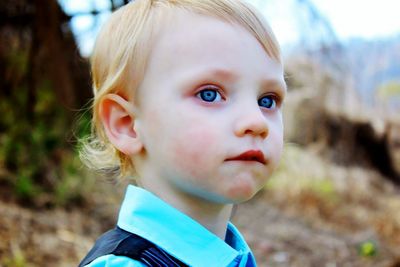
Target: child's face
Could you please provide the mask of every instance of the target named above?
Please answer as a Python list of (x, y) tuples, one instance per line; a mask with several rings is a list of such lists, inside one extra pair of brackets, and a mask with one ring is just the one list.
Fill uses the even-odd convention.
[(283, 144), (283, 131), (281, 105), (285, 92), (285, 85), (282, 66), (269, 57), (255, 38), (243, 28), (212, 18), (182, 11), (177, 11), (173, 22), (161, 31), (150, 57), (145, 76), (137, 95), (140, 103), (139, 112), (136, 123), (138, 135), (142, 140), (146, 152), (142, 165), (138, 168), (145, 187), (169, 187), (175, 191), (193, 194), (207, 200), (224, 203), (245, 201), (261, 189), (277, 165), (280, 158)]

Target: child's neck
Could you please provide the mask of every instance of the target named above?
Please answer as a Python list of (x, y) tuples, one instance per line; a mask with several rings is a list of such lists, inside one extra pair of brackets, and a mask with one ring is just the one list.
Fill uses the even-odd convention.
[(169, 203), (179, 210), (192, 218), (223, 240), (225, 239), (228, 221), (231, 216), (233, 204), (218, 204), (211, 202), (205, 201), (201, 199), (191, 196), (190, 196), (184, 199), (181, 198), (179, 199), (173, 203)]
[(225, 239), (228, 221), (231, 215), (233, 204), (221, 204), (205, 200), (186, 193), (176, 192), (178, 190), (168, 191), (164, 186), (163, 190), (157, 190), (157, 188), (149, 188), (145, 186), (143, 187), (150, 191), (178, 210), (189, 216), (200, 224), (223, 240)]

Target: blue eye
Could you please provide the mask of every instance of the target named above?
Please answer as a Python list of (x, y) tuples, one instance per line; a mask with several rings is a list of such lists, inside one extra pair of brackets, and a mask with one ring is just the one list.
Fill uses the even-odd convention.
[(222, 98), (220, 93), (216, 90), (212, 89), (205, 89), (196, 94), (196, 96), (200, 98), (204, 101), (209, 102), (217, 102), (221, 101)]
[(272, 109), (276, 107), (276, 100), (271, 96), (264, 96), (258, 100), (258, 104), (261, 108), (262, 107), (269, 109)]

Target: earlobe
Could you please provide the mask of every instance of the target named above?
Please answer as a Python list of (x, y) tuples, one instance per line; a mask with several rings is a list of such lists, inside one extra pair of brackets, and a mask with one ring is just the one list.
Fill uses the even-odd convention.
[(111, 143), (120, 151), (125, 154), (130, 156), (138, 153), (143, 149), (143, 145), (135, 129), (136, 113), (133, 104), (128, 101), (119, 95), (115, 94), (106, 94), (101, 100), (99, 106), (99, 116), (104, 128), (106, 134)]

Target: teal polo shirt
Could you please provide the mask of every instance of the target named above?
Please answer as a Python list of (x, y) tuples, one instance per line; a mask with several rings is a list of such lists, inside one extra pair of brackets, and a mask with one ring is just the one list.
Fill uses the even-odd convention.
[[(200, 267), (204, 266), (209, 267), (215, 266), (216, 267), (232, 266), (247, 267), (256, 266), (255, 259), (251, 251), (242, 236), (232, 223), (228, 222), (226, 236), (224, 241), (197, 222), (168, 204), (153, 194), (141, 188), (129, 185), (120, 211), (117, 225), (124, 230), (140, 236), (148, 240), (187, 265), (195, 267)], [(143, 267), (145, 265), (135, 260), (122, 256), (116, 256), (111, 254), (99, 257), (87, 266), (92, 267), (111, 267), (115, 266), (128, 267)]]

